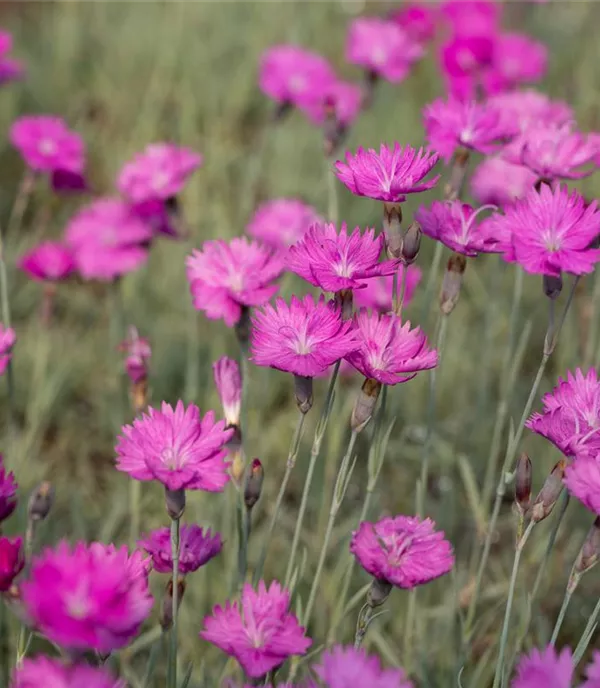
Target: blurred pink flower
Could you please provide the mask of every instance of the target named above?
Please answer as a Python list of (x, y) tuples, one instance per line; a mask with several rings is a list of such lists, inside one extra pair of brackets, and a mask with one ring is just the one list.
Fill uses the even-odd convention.
[(66, 664), (59, 660), (39, 655), (34, 658), (25, 658), (22, 663), (15, 671), (11, 688), (39, 688), (43, 685), (47, 688), (105, 688), (126, 688), (125, 682), (114, 678), (107, 670), (101, 667), (97, 668), (84, 664)]
[(33, 280), (40, 281), (59, 281), (65, 279), (76, 269), (71, 250), (64, 244), (60, 242), (48, 241), (44, 241), (20, 258), (17, 264), (19, 268), (28, 274)]
[(4, 592), (8, 591), (16, 577), (23, 570), (25, 563), (25, 559), (22, 544), (22, 540), (20, 537), (10, 538), (0, 536), (0, 592)]
[(345, 646), (336, 645), (322, 654), (320, 664), (313, 667), (315, 672), (328, 688), (350, 688), (354, 686), (373, 688), (412, 688), (413, 684), (408, 679), (403, 669), (383, 669), (377, 656), (369, 656), (364, 649), (356, 649), (351, 646)]
[(338, 160), (335, 164), (336, 173), (341, 182), (354, 194), (388, 202), (396, 203), (404, 201), (407, 194), (421, 192), (432, 188), (438, 181), (439, 175), (427, 181), (422, 181), (440, 159), (437, 153), (425, 151), (421, 147), (417, 150), (409, 146), (401, 147), (399, 143), (395, 142), (392, 150), (382, 143), (378, 154), (374, 149), (365, 150), (360, 146), (355, 155), (346, 152), (346, 164)]
[(305, 108), (305, 114), (316, 124), (323, 124), (326, 118), (326, 114), (327, 108), (333, 108), (336, 122), (344, 129), (352, 124), (359, 114), (362, 106), (362, 90), (359, 86), (351, 82), (340, 80), (336, 80), (325, 89), (320, 100), (309, 107)]
[(312, 295), (308, 294), (302, 300), (293, 295), (289, 305), (281, 298), (276, 299), (275, 308), (269, 304), (262, 309), (254, 313), (251, 337), (251, 360), (257, 365), (270, 367), (304, 377), (313, 377), (322, 373), (332, 364), (338, 361), (357, 347), (356, 337), (352, 330), (352, 321), (343, 321), (340, 309), (331, 302), (327, 303), (322, 296), (316, 304)]
[(565, 124), (574, 119), (574, 111), (566, 102), (558, 100), (552, 100), (545, 94), (533, 89), (521, 90), (511, 91), (494, 95), (487, 100), (488, 105), (496, 109), (500, 114), (504, 122), (510, 126), (516, 126), (517, 132), (524, 133), (531, 125), (538, 126), (554, 125), (558, 126)]
[[(183, 524), (180, 529), (180, 546), (179, 569), (180, 575), (186, 575), (197, 570), (219, 554), (222, 548), (222, 542), (221, 537), (218, 533), (213, 536), (210, 529), (205, 530), (194, 524)], [(137, 542), (137, 546), (142, 549), (151, 557), (154, 570), (159, 573), (172, 573), (173, 565), (170, 532), (169, 527), (163, 527), (152, 532), (143, 539)]]
[(139, 203), (155, 199), (164, 201), (176, 197), (182, 190), (191, 175), (202, 163), (202, 156), (186, 148), (169, 143), (155, 143), (147, 146), (144, 151), (135, 155), (132, 160), (126, 163), (119, 174), (117, 184), (119, 191), (132, 202)]
[(273, 582), (268, 589), (261, 579), (256, 592), (247, 582), (243, 587), (240, 601), (228, 602), (223, 607), (216, 605), (211, 616), (204, 617), (204, 629), (199, 636), (219, 647), (225, 653), (236, 658), (248, 677), (255, 678), (261, 677), (282, 664), (289, 656), (305, 654), (312, 642), (305, 634), (305, 629), (299, 624), (295, 615), (288, 611), (290, 600), (290, 593), (277, 582)]
[(596, 650), (592, 654), (592, 662), (586, 666), (585, 675), (587, 681), (582, 684), (580, 688), (600, 688), (600, 652)]
[(493, 36), (486, 35), (476, 36), (461, 36), (453, 37), (442, 45), (440, 49), (440, 62), (442, 70), (450, 95), (460, 100), (473, 100), (476, 94), (476, 86), (480, 83), (483, 70), (490, 64), (493, 50)]
[(239, 425), (240, 421), (242, 386), (242, 379), (239, 366), (237, 362), (225, 356), (223, 356), (213, 364), (213, 372), (215, 383), (223, 408), (226, 421), (228, 425)]
[(140, 337), (136, 326), (130, 326), (128, 336), (119, 346), (119, 350), (126, 354), (125, 365), (125, 372), (133, 383), (137, 383), (147, 378), (149, 361), (151, 357), (151, 348), (148, 339)]
[(223, 420), (215, 422), (215, 414), (211, 410), (202, 418), (198, 407), (191, 403), (186, 409), (180, 400), (174, 409), (164, 401), (160, 411), (149, 407), (147, 413), (134, 420), (132, 425), (125, 425), (116, 441), (117, 469), (129, 474), (132, 478), (143, 481), (158, 480), (170, 491), (185, 489), (218, 492), (222, 491), (229, 479), (225, 458), (226, 452), (223, 448), (234, 432), (226, 428)]
[(0, 322), (0, 375), (4, 374), (12, 357), (12, 350), (16, 341), (16, 335), (13, 329), (9, 327), (6, 327)]
[(228, 326), (233, 326), (240, 320), (243, 306), (260, 306), (267, 302), (278, 290), (278, 285), (274, 283), (284, 270), (283, 259), (271, 249), (258, 242), (251, 242), (243, 236), (229, 241), (219, 240), (208, 241), (203, 244), (202, 250), (194, 250), (187, 260), (187, 277), (189, 282), (195, 309), (204, 311), (209, 319), (223, 319)]
[(511, 163), (499, 156), (485, 158), (474, 170), (470, 179), (471, 194), (481, 204), (490, 204), (504, 208), (518, 199), (524, 198), (529, 191), (533, 189), (538, 176), (525, 166)]
[(362, 522), (352, 536), (350, 550), (363, 568), (377, 579), (387, 582), (397, 587), (407, 589), (429, 582), (449, 572), (454, 567), (454, 557), (451, 544), (445, 539), (443, 532), (434, 530), (435, 524), (429, 519), (421, 520), (417, 517), (398, 516), (384, 518), (376, 523)]
[(346, 58), (349, 63), (357, 65), (393, 83), (398, 83), (408, 76), (412, 64), (423, 56), (424, 52), (423, 47), (411, 38), (409, 34), (396, 23), (375, 17), (359, 17), (351, 23), (346, 43)]
[(175, 197), (165, 201), (158, 198), (153, 198), (139, 203), (135, 203), (130, 206), (131, 212), (146, 224), (151, 227), (154, 235), (172, 238), (180, 238), (177, 226), (177, 220), (179, 213)]
[(565, 468), (564, 483), (567, 489), (573, 497), (577, 498), (586, 508), (600, 516), (600, 462), (597, 454), (595, 459), (588, 456), (582, 456), (578, 458), (570, 465)]
[(322, 221), (316, 210), (311, 206), (297, 199), (289, 198), (279, 198), (262, 203), (255, 212), (246, 230), (252, 237), (275, 249), (286, 251), (293, 244), (302, 238), (308, 229), (313, 223)]
[(23, 65), (20, 61), (6, 55), (12, 50), (13, 42), (11, 34), (3, 30), (0, 30), (0, 85), (12, 81), (20, 79), (24, 75), (25, 69)]
[(30, 577), (19, 586), (25, 611), (32, 625), (52, 642), (66, 649), (93, 650), (106, 654), (126, 646), (138, 632), (154, 604), (148, 585), (146, 564), (140, 551), (129, 555), (126, 546), (118, 548), (96, 542), (89, 545), (81, 542), (72, 547), (63, 540), (53, 549), (47, 549), (32, 558)]
[(12, 514), (17, 504), (17, 497), (16, 495), (18, 486), (16, 481), (12, 472), (6, 472), (4, 465), (3, 455), (0, 453), (0, 524)]
[(493, 35), (497, 32), (502, 8), (500, 4), (494, 0), (448, 0), (441, 5), (440, 10), (442, 16), (449, 24), (454, 35), (459, 36), (478, 36)]
[(433, 5), (423, 2), (408, 2), (403, 4), (400, 8), (391, 13), (389, 19), (400, 26), (409, 36), (413, 40), (418, 43), (424, 43), (430, 41), (435, 37), (437, 16), (437, 8)]
[(544, 76), (547, 68), (548, 52), (546, 46), (539, 42), (533, 40), (524, 34), (512, 33), (498, 34), (494, 42), (490, 69), (484, 75), (484, 85), (486, 93), (498, 93), (512, 89), (521, 84), (539, 82)]
[[(387, 313), (392, 310), (393, 302), (393, 276), (390, 275), (372, 278), (368, 280), (365, 287), (354, 291), (354, 303), (359, 308), (372, 309), (381, 313)], [(413, 264), (407, 267), (403, 265), (398, 266), (398, 282), (401, 283), (403, 273), (407, 269), (405, 281), (404, 306), (407, 306), (411, 302), (415, 291), (422, 277), (422, 271), (417, 265)]]
[(546, 649), (542, 650), (533, 649), (529, 654), (522, 657), (517, 666), (515, 676), (511, 684), (511, 688), (541, 688), (545, 687), (560, 688), (570, 688), (574, 669), (570, 648), (564, 647), (559, 654), (551, 644)]

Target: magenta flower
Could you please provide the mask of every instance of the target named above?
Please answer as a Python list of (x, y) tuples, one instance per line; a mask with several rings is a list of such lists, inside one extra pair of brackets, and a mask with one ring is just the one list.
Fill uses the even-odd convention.
[(399, 83), (408, 76), (412, 64), (422, 57), (424, 53), (423, 47), (411, 38), (409, 34), (396, 23), (374, 17), (361, 17), (354, 20), (350, 27), (346, 44), (346, 58), (349, 63), (357, 65), (374, 74), (394, 83)]
[[(375, 310), (381, 313), (387, 313), (392, 310), (393, 302), (393, 276), (389, 275), (369, 279), (365, 288), (357, 289), (354, 293), (354, 302), (357, 307)], [(404, 300), (403, 303), (405, 307), (410, 303), (414, 295), (416, 289), (422, 277), (422, 271), (417, 265), (413, 264), (407, 267), (401, 264), (398, 269), (398, 280), (400, 284), (406, 269)]]
[(476, 94), (476, 86), (480, 83), (484, 69), (489, 66), (492, 56), (495, 37), (487, 35), (475, 35), (473, 36), (455, 36), (441, 46), (440, 51), (440, 64), (450, 95), (462, 101), (473, 100)]
[(302, 238), (312, 224), (322, 221), (315, 209), (299, 200), (290, 198), (281, 198), (265, 202), (259, 206), (247, 227), (247, 232), (254, 238), (275, 249), (286, 251), (292, 245)]
[(459, 36), (468, 36), (495, 35), (498, 29), (501, 11), (501, 6), (494, 0), (448, 0), (442, 4), (440, 9), (442, 16), (451, 26), (453, 34)]
[(479, 164), (474, 170), (470, 180), (471, 191), (474, 198), (481, 204), (498, 206), (504, 208), (516, 200), (524, 198), (529, 191), (533, 189), (537, 179), (537, 175), (525, 166), (511, 163), (501, 157), (489, 157)]
[(166, 201), (176, 197), (182, 190), (189, 178), (202, 164), (202, 156), (186, 148), (169, 143), (156, 143), (148, 146), (143, 152), (136, 154), (132, 160), (124, 165), (118, 177), (117, 184), (119, 191), (133, 203), (142, 203), (152, 200)]
[(382, 143), (379, 153), (372, 149), (365, 150), (359, 146), (356, 155), (346, 152), (346, 164), (338, 160), (335, 164), (336, 175), (353, 194), (388, 202), (396, 203), (404, 201), (407, 194), (425, 191), (432, 188), (438, 181), (439, 175), (428, 181), (422, 181), (440, 159), (437, 153), (424, 152), (422, 148), (416, 150), (409, 146), (402, 147), (396, 141), (392, 150)]
[(596, 650), (592, 655), (592, 661), (586, 668), (585, 674), (587, 681), (582, 684), (581, 688), (600, 688), (600, 652)]
[(233, 239), (228, 242), (221, 240), (208, 241), (203, 244), (202, 250), (194, 250), (187, 260), (187, 274), (195, 309), (204, 311), (208, 319), (223, 319), (228, 326), (233, 326), (240, 320), (243, 307), (258, 306), (265, 304), (278, 290), (278, 286), (273, 282), (280, 276), (284, 269), (283, 259), (272, 250), (257, 242), (251, 242), (242, 237)]
[(52, 281), (54, 282), (66, 279), (74, 270), (75, 266), (71, 250), (67, 246), (60, 242), (44, 241), (23, 256), (17, 263), (18, 267), (29, 275), (33, 280), (40, 281)]
[(516, 124), (517, 131), (524, 133), (531, 125), (538, 126), (545, 126), (552, 125), (559, 126), (574, 120), (574, 111), (565, 101), (552, 100), (545, 94), (533, 89), (519, 91), (513, 91), (497, 94), (490, 97), (487, 102), (498, 111), (507, 123)]
[(320, 99), (304, 109), (305, 113), (313, 123), (320, 125), (325, 121), (328, 108), (332, 109), (337, 123), (343, 130), (350, 126), (358, 116), (361, 110), (363, 97), (361, 87), (353, 83), (341, 80), (337, 80), (326, 87)]
[(544, 76), (547, 68), (548, 50), (542, 43), (533, 40), (526, 35), (515, 33), (499, 34), (494, 41), (491, 66), (484, 76), (484, 85), (487, 93), (497, 93), (506, 91), (514, 88), (520, 84), (540, 81)]
[(101, 688), (126, 688), (125, 682), (115, 679), (105, 668), (97, 668), (84, 664), (65, 664), (59, 660), (39, 655), (37, 657), (24, 659), (21, 666), (16, 669), (13, 677), (12, 688), (39, 688), (43, 686), (55, 688)]
[(129, 555), (125, 546), (118, 549), (112, 545), (79, 543), (73, 547), (63, 541), (54, 549), (46, 549), (40, 556), (33, 556), (29, 578), (21, 584), (21, 595), (25, 610), (33, 627), (54, 643), (68, 649), (92, 650), (107, 654), (130, 643), (151, 611), (153, 600), (148, 587), (146, 564), (140, 552)]
[(362, 686), (370, 688), (412, 688), (412, 684), (402, 669), (382, 669), (379, 657), (367, 655), (364, 649), (355, 649), (350, 646), (345, 647), (337, 645), (323, 653), (320, 664), (313, 667), (317, 675), (324, 683), (327, 688), (350, 688), (354, 686)]
[(22, 570), (25, 564), (25, 559), (22, 544), (22, 540), (20, 537), (10, 538), (0, 536), (0, 592), (5, 592), (9, 590), (14, 580)]
[(25, 69), (23, 65), (20, 61), (8, 56), (11, 51), (13, 46), (13, 42), (11, 34), (0, 29), (0, 84), (4, 84), (19, 79), (23, 76)]
[(364, 569), (376, 578), (400, 588), (409, 589), (431, 581), (449, 572), (454, 567), (454, 557), (451, 545), (444, 537), (444, 532), (434, 530), (435, 524), (429, 519), (421, 520), (416, 517), (398, 516), (385, 518), (376, 523), (362, 522), (352, 536), (350, 550)]
[(215, 414), (210, 410), (202, 419), (198, 407), (192, 404), (185, 408), (183, 402), (179, 401), (174, 409), (163, 401), (160, 411), (149, 407), (148, 413), (134, 420), (132, 425), (124, 425), (116, 447), (117, 456), (117, 469), (128, 473), (132, 478), (143, 481), (158, 480), (170, 491), (186, 489), (216, 492), (223, 490), (229, 478), (225, 460), (226, 452), (223, 448), (232, 435), (233, 430), (226, 430), (224, 421), (215, 421)]
[(149, 362), (151, 357), (151, 347), (148, 339), (140, 337), (136, 326), (130, 326), (128, 338), (119, 345), (119, 350), (126, 354), (125, 363), (125, 371), (132, 383), (138, 383), (147, 378)]
[(17, 497), (16, 495), (18, 486), (16, 481), (12, 472), (6, 472), (4, 465), (4, 460), (2, 454), (0, 454), (0, 524), (12, 514), (17, 504)]
[(563, 648), (559, 654), (551, 644), (546, 649), (541, 651), (536, 649), (532, 650), (529, 655), (523, 656), (518, 664), (515, 676), (511, 684), (511, 688), (541, 688), (545, 686), (552, 686), (552, 688), (570, 688), (574, 670), (570, 648)]
[[(222, 548), (222, 542), (221, 537), (218, 533), (213, 536), (210, 529), (206, 531), (196, 525), (183, 524), (180, 529), (180, 545), (179, 574), (185, 575), (195, 571), (219, 554)], [(167, 526), (154, 531), (136, 544), (141, 548), (151, 557), (154, 570), (160, 573), (171, 573), (173, 569), (172, 553), (170, 535), (170, 530)]]
[(239, 425), (240, 420), (242, 385), (242, 380), (239, 366), (237, 362), (225, 356), (223, 356), (213, 364), (213, 373), (217, 389), (223, 408), (226, 421), (228, 425)]
[(575, 274), (592, 273), (595, 263), (600, 259), (600, 250), (588, 248), (593, 239), (600, 233), (600, 214), (594, 201), (588, 205), (577, 191), (569, 192), (565, 186), (557, 186), (553, 192), (546, 184), (542, 184), (539, 191), (533, 190), (524, 198), (506, 209), (505, 215), (495, 217), (495, 224), (512, 237), (512, 244), (503, 257), (509, 262), (518, 262), (526, 272), (558, 276), (563, 271)]
[(281, 298), (276, 299), (275, 308), (269, 304), (254, 314), (251, 338), (251, 360), (257, 365), (270, 367), (304, 377), (313, 377), (322, 373), (330, 366), (357, 348), (356, 336), (352, 330), (352, 321), (343, 321), (340, 310), (332, 302), (327, 303), (322, 296), (317, 303), (310, 294), (301, 299), (293, 295), (289, 305)]
[(600, 464), (597, 453), (594, 458), (584, 455), (579, 457), (571, 464), (565, 468), (564, 483), (571, 495), (578, 499), (586, 508), (600, 516)]
[(0, 375), (4, 374), (12, 357), (12, 350), (16, 340), (16, 335), (13, 329), (9, 327), (6, 327), (0, 322)]
[(416, 43), (425, 43), (432, 40), (435, 36), (437, 15), (436, 8), (420, 2), (409, 2), (404, 4), (401, 8), (391, 13), (390, 20), (399, 25)]
[(360, 347), (344, 357), (367, 378), (374, 379), (384, 384), (393, 385), (407, 381), (415, 377), (418, 372), (436, 367), (438, 360), (437, 350), (429, 349), (426, 335), (418, 328), (411, 329), (410, 322), (402, 323), (399, 317), (392, 314), (370, 313), (363, 309), (353, 316), (355, 333), (359, 337)]
[(290, 593), (277, 582), (273, 582), (268, 589), (263, 581), (259, 581), (257, 592), (248, 583), (243, 586), (240, 602), (227, 602), (224, 607), (216, 605), (211, 616), (204, 618), (204, 630), (200, 633), (201, 637), (216, 645), (225, 653), (236, 658), (247, 675), (252, 678), (259, 678), (280, 665), (291, 655), (304, 655), (312, 642), (305, 634), (305, 629), (299, 625), (296, 616), (288, 611), (290, 600)]
[(138, 268), (146, 261), (148, 253), (147, 244), (151, 239), (153, 234), (151, 227), (138, 218), (127, 204), (117, 199), (109, 198), (101, 198), (79, 211), (70, 221), (65, 230), (65, 240), (73, 252), (74, 260), (78, 270), (84, 279), (111, 280)]

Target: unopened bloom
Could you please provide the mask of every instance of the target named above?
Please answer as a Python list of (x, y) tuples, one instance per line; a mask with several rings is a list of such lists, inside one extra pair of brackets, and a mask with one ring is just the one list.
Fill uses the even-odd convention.
[(83, 663), (73, 664), (67, 664), (57, 659), (46, 657), (41, 654), (34, 658), (25, 658), (22, 663), (15, 671), (13, 677), (12, 688), (38, 688), (43, 685), (49, 688), (94, 688), (126, 688), (124, 681), (116, 679), (103, 667), (96, 668)]
[(275, 306), (267, 305), (261, 310), (254, 313), (251, 340), (251, 359), (258, 366), (268, 366), (303, 377), (313, 377), (322, 373), (332, 364), (344, 357), (359, 346), (352, 328), (352, 321), (343, 321), (340, 309), (322, 297), (316, 303), (310, 294), (301, 299), (293, 295), (289, 306), (281, 297), (276, 300)]
[(433, 39), (435, 35), (437, 14), (436, 9), (423, 2), (408, 2), (390, 14), (390, 20), (402, 27), (409, 36), (415, 41), (419, 43), (424, 43)]
[(23, 64), (18, 60), (8, 56), (13, 47), (13, 43), (11, 34), (5, 31), (0, 30), (0, 84), (4, 84), (8, 82), (16, 80), (22, 77), (25, 70)]
[(0, 536), (0, 592), (6, 592), (10, 587), (13, 581), (22, 570), (25, 564), (25, 559), (22, 544), (22, 540), (20, 537), (10, 538)]
[(498, 34), (493, 43), (493, 49), (490, 69), (485, 73), (484, 78), (485, 89), (487, 93), (497, 93), (512, 89), (521, 84), (539, 82), (545, 74), (547, 68), (548, 50), (543, 44), (523, 34), (515, 33)]
[(16, 335), (13, 329), (9, 327), (6, 327), (0, 322), (0, 376), (5, 372), (12, 357), (12, 350), (16, 340)]
[(278, 290), (278, 286), (274, 282), (282, 274), (284, 267), (283, 259), (271, 249), (257, 242), (252, 242), (245, 238), (234, 238), (228, 242), (221, 240), (206, 241), (201, 250), (194, 250), (187, 260), (187, 274), (195, 308), (204, 311), (208, 319), (223, 319), (228, 326), (234, 326), (240, 319), (243, 307), (264, 305)]
[(511, 688), (542, 688), (542, 686), (552, 686), (552, 688), (570, 688), (574, 670), (571, 652), (570, 648), (563, 648), (559, 654), (551, 644), (542, 651), (535, 649), (521, 659), (517, 665), (516, 674), (511, 684)]
[(153, 600), (148, 587), (147, 567), (140, 552), (129, 555), (126, 547), (116, 548), (112, 545), (79, 543), (73, 547), (63, 541), (53, 549), (47, 549), (32, 559), (30, 577), (21, 584), (21, 595), (26, 613), (33, 627), (55, 644), (68, 649), (95, 650), (104, 654), (123, 647), (134, 637), (153, 606)]
[[(372, 309), (381, 313), (387, 313), (393, 309), (393, 289), (394, 279), (392, 275), (372, 278), (367, 281), (365, 288), (357, 289), (354, 293), (354, 302), (358, 308)], [(416, 265), (399, 265), (398, 270), (398, 285), (404, 278), (405, 286), (403, 303), (405, 306), (409, 304), (422, 277), (422, 270)]]
[[(189, 525), (183, 524), (180, 529), (179, 573), (185, 575), (195, 571), (219, 554), (222, 548), (221, 536), (217, 533), (213, 536), (210, 529), (205, 530), (194, 524)], [(173, 569), (173, 562), (170, 535), (170, 530), (167, 526), (154, 531), (137, 543), (151, 557), (154, 570), (160, 573), (171, 573)]]
[(151, 357), (151, 347), (148, 339), (140, 337), (137, 329), (134, 325), (129, 328), (129, 337), (119, 345), (119, 349), (126, 353), (125, 364), (125, 371), (132, 382), (136, 383), (141, 381), (147, 377), (149, 361)]
[(158, 480), (170, 491), (185, 489), (191, 490), (222, 491), (229, 478), (227, 470), (225, 445), (232, 435), (233, 430), (226, 430), (224, 421), (215, 421), (215, 413), (211, 411), (201, 418), (199, 408), (191, 403), (186, 409), (180, 400), (174, 409), (163, 401), (160, 411), (149, 407), (148, 413), (134, 420), (132, 425), (124, 425), (116, 447), (117, 456), (117, 469), (128, 473), (132, 478), (143, 481)]
[(531, 189), (533, 189), (538, 176), (526, 166), (511, 163), (501, 157), (487, 157), (474, 170), (470, 180), (471, 191), (474, 198), (481, 204), (490, 204), (504, 208), (516, 200), (524, 198)]
[(20, 258), (18, 262), (18, 267), (29, 275), (33, 280), (40, 281), (59, 281), (64, 279), (70, 275), (75, 269), (75, 265), (71, 249), (61, 242), (48, 241), (44, 241)]
[(424, 177), (432, 170), (440, 157), (436, 153), (426, 152), (421, 148), (417, 150), (407, 145), (402, 148), (397, 141), (391, 149), (382, 143), (379, 153), (372, 149), (365, 150), (360, 146), (355, 154), (346, 153), (346, 164), (338, 160), (335, 164), (336, 174), (340, 180), (354, 194), (388, 202), (396, 203), (404, 201), (407, 194), (425, 191), (432, 188), (437, 183), (439, 176), (423, 182)]
[(312, 207), (297, 199), (289, 198), (282, 198), (268, 201), (259, 206), (247, 227), (247, 232), (254, 238), (275, 249), (285, 250), (302, 238), (312, 224), (321, 220), (316, 210)]
[(320, 664), (313, 667), (315, 672), (328, 688), (350, 688), (354, 686), (362, 686), (370, 688), (412, 688), (412, 684), (407, 678), (405, 672), (401, 669), (382, 669), (379, 657), (367, 655), (365, 649), (355, 649), (350, 646), (345, 647), (337, 645), (323, 653)]
[(578, 499), (583, 505), (596, 514), (600, 515), (600, 471), (599, 450), (593, 458), (587, 455), (583, 455), (575, 459), (573, 463), (567, 466), (565, 470), (564, 483), (571, 495)]
[(17, 504), (17, 497), (16, 495), (18, 486), (13, 473), (5, 470), (3, 457), (0, 453), (0, 523), (8, 518), (13, 512)]
[(303, 655), (313, 642), (305, 636), (305, 629), (299, 624), (295, 615), (288, 611), (290, 600), (290, 593), (277, 582), (273, 582), (268, 589), (263, 581), (259, 581), (257, 592), (247, 582), (243, 587), (240, 601), (227, 602), (224, 607), (216, 605), (211, 616), (204, 618), (204, 630), (200, 633), (201, 637), (216, 645), (225, 653), (236, 658), (247, 675), (252, 678), (261, 677), (280, 665), (291, 655)]
[(239, 366), (237, 362), (225, 356), (213, 363), (213, 371), (215, 382), (223, 408), (226, 421), (228, 425), (239, 425), (240, 419), (242, 384), (242, 380)]
[(443, 532), (434, 530), (435, 524), (429, 519), (421, 520), (416, 517), (399, 516), (385, 518), (376, 523), (362, 522), (353, 534), (350, 549), (362, 567), (378, 580), (385, 581), (397, 587), (409, 589), (435, 579), (449, 572), (454, 567), (454, 557), (451, 545), (445, 538)]

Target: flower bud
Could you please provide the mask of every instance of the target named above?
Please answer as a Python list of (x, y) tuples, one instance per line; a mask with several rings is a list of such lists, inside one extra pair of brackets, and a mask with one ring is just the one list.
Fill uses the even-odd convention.
[(416, 259), (420, 249), (422, 233), (421, 228), (418, 222), (413, 222), (409, 227), (403, 239), (402, 248), (402, 256), (403, 262), (407, 265), (412, 264)]
[(0, 592), (5, 592), (9, 590), (14, 579), (21, 571), (24, 567), (25, 563), (25, 559), (22, 544), (22, 539), (19, 537), (14, 538), (0, 537)]
[(172, 520), (176, 520), (180, 518), (185, 510), (186, 500), (185, 489), (173, 490), (165, 489), (165, 493), (166, 509), (169, 516)]
[(264, 478), (264, 470), (261, 462), (258, 458), (254, 458), (248, 471), (245, 482), (244, 489), (244, 501), (245, 505), (248, 510), (252, 509), (260, 497)]
[(562, 276), (555, 276), (543, 274), (543, 290), (545, 295), (552, 300), (554, 300), (558, 298), (562, 290), (563, 284)]
[(234, 327), (235, 333), (243, 352), (246, 351), (249, 343), (251, 326), (250, 309), (248, 306), (243, 305), (241, 308), (240, 318)]
[(401, 204), (397, 203), (388, 203), (384, 202), (384, 212), (383, 227), (386, 244), (387, 254), (390, 259), (397, 259), (401, 257), (402, 252), (403, 240), (401, 228), (402, 216)]
[(359, 432), (363, 430), (371, 419), (381, 388), (381, 383), (375, 379), (366, 378), (362, 386), (354, 406), (351, 418), (351, 426), (352, 430)]
[(548, 517), (552, 511), (563, 489), (563, 479), (566, 462), (563, 458), (555, 465), (536, 498), (532, 508), (531, 517), (532, 521), (537, 523)]
[(466, 266), (466, 259), (463, 255), (455, 253), (449, 259), (443, 279), (440, 297), (440, 306), (441, 310), (444, 315), (449, 315), (452, 311), (458, 302), (462, 285), (463, 276)]
[(44, 481), (33, 491), (29, 499), (28, 506), (28, 519), (33, 522), (43, 521), (47, 516), (52, 506), (54, 495), (54, 491), (50, 482)]
[(469, 158), (469, 150), (464, 148), (459, 148), (455, 153), (451, 170), (449, 181), (444, 190), (445, 200), (456, 200), (460, 196), (466, 175)]
[(582, 574), (588, 571), (597, 563), (600, 556), (600, 517), (597, 517), (589, 531), (584, 542), (574, 565), (574, 573)]
[[(167, 631), (172, 627), (173, 619), (173, 580), (169, 580), (165, 589), (165, 593), (162, 600), (159, 621), (163, 631)], [(178, 594), (177, 601), (177, 609), (179, 610), (185, 591), (186, 586), (184, 578), (178, 578), (177, 590)]]
[(527, 454), (523, 453), (519, 458), (516, 466), (515, 489), (515, 501), (520, 514), (524, 516), (530, 507), (532, 482), (532, 464)]
[(294, 375), (294, 388), (296, 401), (298, 408), (302, 414), (306, 414), (312, 407), (313, 403), (313, 381), (312, 377), (307, 377), (296, 375)]
[(374, 578), (368, 591), (367, 596), (367, 603), (371, 608), (375, 608), (384, 604), (391, 592), (393, 586), (388, 581)]

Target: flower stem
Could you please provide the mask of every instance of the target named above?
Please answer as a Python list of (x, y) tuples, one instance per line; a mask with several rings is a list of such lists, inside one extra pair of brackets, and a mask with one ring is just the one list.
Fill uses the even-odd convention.
[(554, 646), (558, 637), (559, 632), (565, 617), (567, 609), (576, 586), (577, 585), (572, 586), (569, 584), (566, 589), (560, 611), (551, 636), (550, 645)]
[(332, 167), (335, 160), (335, 155), (332, 157), (326, 157), (326, 164), (327, 186), (328, 195), (327, 196), (327, 210), (329, 222), (336, 224), (338, 223), (339, 213), (337, 190), (337, 178), (333, 171)]
[(171, 521), (171, 546), (173, 566), (172, 619), (172, 626), (170, 640), (169, 667), (168, 668), (168, 688), (177, 688), (177, 644), (178, 622), (178, 609), (179, 605), (178, 596), (179, 552), (180, 519), (178, 518)]
[(10, 670), (10, 656), (9, 635), (8, 618), (6, 605), (2, 599), (0, 599), (0, 677), (3, 686), (9, 686)]
[(360, 610), (354, 640), (354, 647), (357, 651), (359, 649), (366, 634), (369, 625), (372, 620), (373, 615), (372, 612), (372, 608), (370, 605), (366, 605)]
[[(7, 328), (11, 326), (11, 316), (8, 289), (8, 284), (7, 271), (5, 257), (5, 251), (4, 238), (0, 229), (0, 306), (3, 325)], [(12, 362), (12, 358), (9, 358), (6, 371), (6, 375), (8, 391), (9, 413), (10, 426), (14, 426), (15, 420), (14, 377)]]
[(240, 543), (238, 553), (238, 586), (241, 587), (246, 579), (247, 569), (247, 560), (248, 544), (251, 532), (251, 511), (244, 506), (243, 501), (243, 494), (238, 495), (238, 504), (240, 527)]
[(420, 322), (423, 323), (427, 322), (428, 316), (434, 293), (434, 288), (439, 272), (444, 250), (444, 245), (440, 242), (436, 242), (433, 259), (432, 260), (426, 285), (423, 298), (423, 304)]
[(131, 479), (129, 486), (130, 520), (129, 529), (129, 545), (132, 550), (135, 546), (140, 532), (140, 514), (141, 492), (141, 481)]
[(576, 647), (573, 657), (573, 663), (575, 667), (578, 665), (589, 644), (598, 623), (598, 619), (600, 616), (600, 599), (599, 599), (592, 613), (589, 618), (583, 633)]

